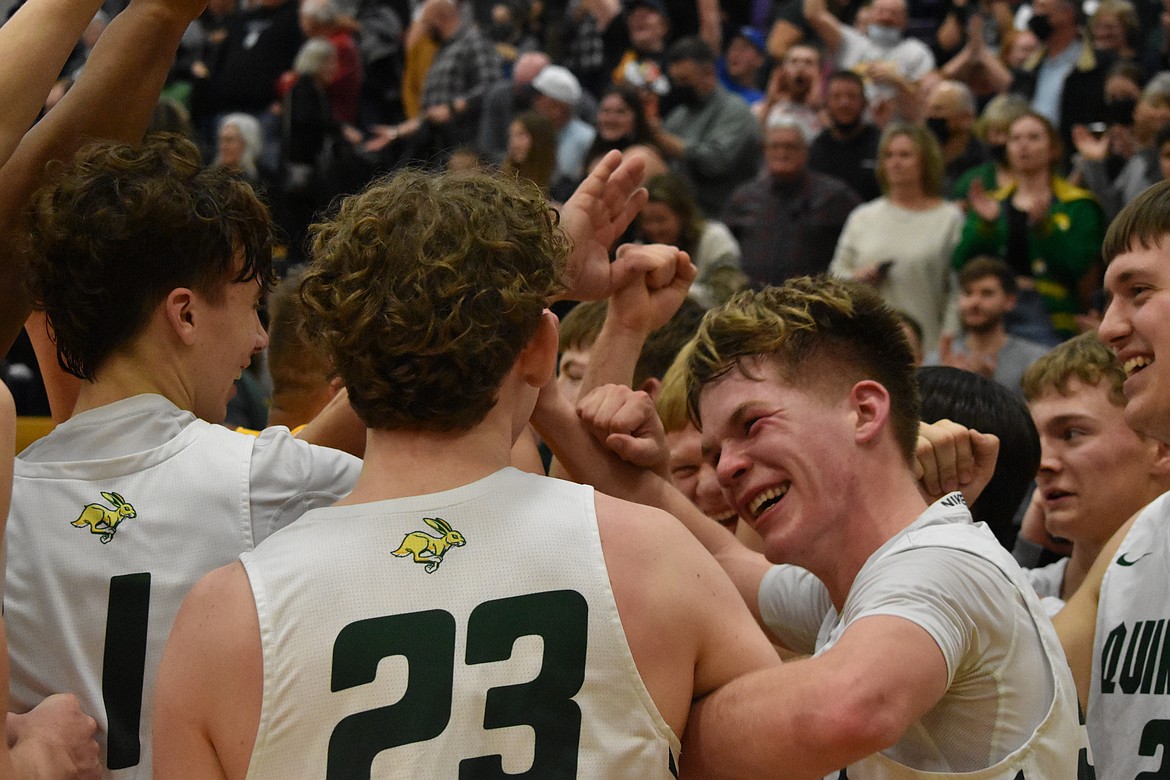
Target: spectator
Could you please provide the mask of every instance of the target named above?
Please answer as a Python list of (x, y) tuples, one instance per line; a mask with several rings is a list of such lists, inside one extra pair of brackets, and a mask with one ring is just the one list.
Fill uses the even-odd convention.
[(882, 193), (876, 177), (878, 149), (882, 131), (865, 119), (866, 101), (864, 84), (858, 75), (850, 71), (837, 71), (830, 75), (826, 85), (825, 109), (830, 124), (814, 138), (809, 151), (809, 168), (845, 182), (865, 201), (876, 198)]
[(337, 54), (331, 43), (321, 38), (310, 38), (303, 46), (294, 64), (297, 80), (285, 100), (282, 113), (284, 132), (282, 140), (283, 156), (282, 198), (284, 214), (283, 226), (289, 237), (289, 265), (296, 265), (305, 258), (304, 242), (308, 225), (315, 217), (317, 211), (343, 190), (339, 180), (342, 146), (361, 141), (361, 135), (354, 128), (341, 125), (333, 116), (326, 90), (337, 69)]
[(743, 251), (743, 269), (754, 286), (778, 284), (791, 277), (819, 273), (828, 268), (842, 228), (860, 199), (844, 182), (809, 169), (807, 137), (802, 125), (790, 118), (780, 118), (766, 130), (763, 169), (755, 180), (741, 186), (732, 196), (722, 219), (736, 237)]
[(913, 119), (918, 95), (918, 82), (935, 68), (934, 58), (929, 48), (919, 40), (905, 36), (907, 21), (907, 0), (873, 0), (869, 22), (865, 29), (858, 29), (843, 23), (829, 10), (826, 0), (804, 0), (804, 16), (825, 44), (837, 68), (845, 70), (859, 69), (868, 81), (868, 98), (875, 117)]
[(965, 265), (959, 275), (959, 290), (958, 310), (962, 334), (942, 334), (939, 351), (927, 357), (926, 364), (931, 365), (945, 365), (973, 372), (996, 382), (1022, 397), (1021, 381), (1028, 367), (1047, 352), (1047, 346), (1006, 333), (1005, 318), (1016, 304), (1016, 286), (1015, 275), (1007, 264), (996, 258), (980, 257)]
[(641, 211), (637, 222), (641, 236), (647, 243), (672, 245), (688, 253), (697, 270), (697, 277), (691, 284), (689, 296), (705, 308), (722, 304), (734, 293), (745, 286), (747, 279), (741, 269), (741, 254), (739, 244), (724, 224), (703, 217), (685, 181), (672, 174), (662, 174), (647, 180), (648, 201)]
[(237, 172), (255, 188), (260, 188), (263, 182), (259, 162), (261, 157), (262, 143), (260, 124), (252, 115), (243, 113), (227, 114), (221, 121), (218, 136), (217, 152), (212, 164)]
[(535, 92), (533, 108), (549, 120), (556, 132), (556, 168), (550, 190), (556, 200), (565, 200), (583, 177), (586, 156), (594, 141), (596, 134), (595, 128), (578, 118), (576, 112), (582, 93), (578, 79), (567, 69), (558, 65), (546, 65), (531, 82)]
[(509, 130), (509, 144), (501, 169), (505, 172), (533, 182), (547, 195), (556, 166), (557, 141), (555, 128), (543, 114), (535, 111), (526, 111), (515, 118)]
[(1102, 134), (1080, 125), (1073, 128), (1072, 137), (1077, 150), (1073, 168), (1080, 173), (1080, 182), (1091, 191), (1101, 204), (1107, 220), (1114, 218), (1123, 206), (1162, 177), (1158, 162), (1159, 150), (1156, 140), (1160, 131), (1170, 123), (1170, 86), (1165, 79), (1154, 79), (1142, 90), (1138, 100), (1118, 94), (1112, 95), (1106, 105), (1112, 115), (1110, 124)]
[(795, 44), (788, 48), (778, 67), (773, 69), (760, 113), (765, 126), (776, 117), (792, 117), (803, 125), (808, 137), (815, 137), (824, 127), (821, 115), (821, 58), (819, 50), (810, 45)]
[(508, 136), (511, 123), (515, 116), (531, 107), (533, 89), (530, 82), (551, 61), (546, 53), (536, 51), (523, 53), (517, 60), (509, 79), (499, 81), (489, 86), (485, 94), (480, 118), (477, 145), (480, 151), (490, 162), (502, 162), (508, 143)]
[(987, 147), (990, 159), (969, 169), (958, 178), (951, 191), (951, 199), (959, 201), (965, 201), (972, 182), (978, 180), (986, 191), (993, 191), (1009, 185), (1012, 180), (1008, 166), (1007, 153), (1008, 131), (1013, 121), (1029, 111), (1028, 102), (1019, 95), (1008, 94), (995, 97), (988, 103), (975, 127), (975, 135), (983, 140)]
[(1105, 225), (1101, 208), (1088, 191), (1075, 187), (1054, 173), (1060, 159), (1060, 140), (1054, 127), (1041, 114), (1029, 113), (1017, 118), (1010, 127), (1007, 150), (1008, 165), (1013, 181), (1007, 187), (988, 193), (977, 179), (968, 192), (969, 209), (959, 245), (954, 252), (954, 264), (957, 269), (976, 256), (986, 254), (1003, 258), (1017, 276), (1021, 294), (1013, 318), (1008, 321), (1008, 332), (1050, 345), (1077, 332), (1075, 316), (1082, 308), (1078, 297), (1081, 281), (1098, 257)]
[(655, 129), (655, 141), (671, 162), (672, 168), (684, 176), (693, 186), (703, 213), (709, 216), (719, 215), (735, 187), (753, 176), (758, 169), (760, 154), (760, 127), (743, 99), (728, 92), (718, 82), (715, 70), (715, 58), (710, 48), (698, 38), (684, 38), (673, 44), (667, 55), (672, 93), (680, 102)]
[(624, 3), (589, 0), (574, 0), (569, 5), (562, 37), (566, 53), (564, 62), (581, 80), (587, 93), (599, 94), (611, 83), (628, 84), (646, 89), (648, 98), (654, 100), (665, 95), (669, 88), (663, 60), (671, 28), (669, 11), (661, 0), (630, 0)]
[(407, 137), (407, 146), (402, 155), (409, 160), (422, 161), (436, 159), (443, 160), (453, 146), (473, 142), (477, 131), (483, 98), (489, 85), (502, 78), (502, 65), (494, 47), (473, 24), (464, 23), (453, 0), (426, 0), (417, 23), (425, 35), (440, 45), (426, 74), (421, 97), (421, 114), (396, 126), (378, 126), (374, 128), (377, 141), (370, 147), (376, 150), (403, 137)]
[(358, 124), (359, 102), (363, 80), (360, 56), (354, 36), (357, 24), (353, 19), (343, 16), (333, 0), (300, 0), (300, 26), (307, 38), (319, 37), (329, 41), (333, 46), (337, 55), (337, 66), (332, 79), (325, 88), (334, 118), (339, 122), (351, 125)]
[(766, 61), (766, 50), (764, 36), (754, 28), (745, 26), (738, 29), (732, 34), (724, 52), (724, 56), (720, 58), (717, 69), (721, 85), (732, 93), (737, 94), (753, 107), (764, 98), (764, 93), (760, 86), (760, 76)]
[(956, 289), (949, 263), (960, 235), (963, 217), (961, 209), (941, 198), (943, 165), (939, 146), (930, 132), (918, 125), (893, 124), (883, 134), (879, 152), (878, 177), (884, 196), (856, 208), (849, 216), (836, 247), (830, 271), (874, 286), (890, 305), (909, 314), (921, 324), (924, 333), (923, 346), (927, 352), (934, 350), (945, 327), (954, 328), (954, 297)]
[(940, 146), (944, 160), (944, 192), (949, 192), (959, 177), (968, 170), (990, 160), (990, 153), (973, 132), (976, 116), (975, 98), (970, 89), (960, 81), (941, 81), (930, 91), (925, 105), (926, 125), (934, 134)]
[(627, 85), (613, 84), (602, 94), (597, 115), (597, 133), (593, 144), (587, 155), (586, 169), (590, 169), (604, 154), (613, 149), (618, 149), (626, 155), (638, 155), (646, 160), (647, 177), (666, 171), (666, 163), (654, 141), (654, 134), (647, 120), (643, 103), (636, 89)]
[(1080, 9), (1076, 0), (1034, 0), (1028, 26), (1042, 44), (1042, 48), (1015, 71), (1010, 91), (1020, 93), (1030, 100), (1032, 108), (1057, 128), (1064, 149), (1071, 149), (1072, 126), (1105, 120), (1104, 92), (1106, 76), (1116, 57), (1111, 53), (1094, 49), (1091, 43), (1083, 39), (1079, 31)]
[[(252, 114), (261, 122), (265, 153), (264, 167), (276, 170), (281, 152), (280, 139), (280, 120), (270, 109), (278, 104), (277, 85), (282, 74), (293, 67), (294, 60), (305, 39), (299, 24), (298, 10), (295, 0), (259, 0), (258, 4), (229, 19), (227, 37), (218, 52), (218, 60), (208, 63), (208, 106), (215, 116), (226, 113), (243, 112)], [(213, 131), (217, 123), (208, 128)]]
[(1141, 62), (1142, 35), (1137, 13), (1133, 4), (1126, 0), (1103, 0), (1092, 13), (1088, 25), (1093, 47), (1098, 50), (1112, 53), (1117, 62), (1129, 62), (1144, 67), (1145, 63)]

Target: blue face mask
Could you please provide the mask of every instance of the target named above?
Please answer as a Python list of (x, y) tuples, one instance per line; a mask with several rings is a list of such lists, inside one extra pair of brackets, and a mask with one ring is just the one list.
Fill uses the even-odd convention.
[(885, 25), (873, 24), (869, 24), (867, 31), (868, 37), (877, 45), (885, 48), (889, 48), (898, 44), (902, 38), (902, 31), (897, 28)]

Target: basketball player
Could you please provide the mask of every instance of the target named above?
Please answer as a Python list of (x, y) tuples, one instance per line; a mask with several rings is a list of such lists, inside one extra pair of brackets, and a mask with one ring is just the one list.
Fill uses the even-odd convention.
[[(666, 514), (596, 494), (587, 487), (510, 470), (508, 451), (529, 420), (539, 389), (552, 378), (557, 354), (556, 318), (544, 307), (561, 286), (568, 245), (541, 193), (529, 183), (479, 173), (432, 176), (414, 171), (375, 184), (346, 201), (335, 218), (317, 228), (302, 296), (370, 434), (363, 470), (352, 493), (334, 507), (315, 511), (197, 584), (181, 609), (161, 669), (155, 733), (158, 777), (397, 776), (427, 778), (512, 774), (540, 777), (677, 777), (679, 745), (695, 700), (749, 671), (778, 662), (725, 575), (688, 533)], [(623, 253), (626, 268), (688, 266), (690, 261), (672, 247), (648, 247)]]
[[(1104, 549), (1084, 582), (1055, 620), (1077, 681), (1100, 779), (1157, 777), (1170, 769), (1170, 640), (1166, 634), (1170, 580), (1170, 495), (1162, 494), (1124, 525)], [(1098, 332), (1099, 338), (1115, 352), (1125, 372), (1125, 420), (1136, 432), (1170, 444), (1170, 181), (1153, 186), (1127, 205), (1109, 227), (1102, 250), (1108, 264), (1104, 283), (1110, 300)]]
[[(853, 780), (894, 777), (1073, 778), (1090, 770), (1084, 730), (1078, 723), (1075, 690), (1055, 633), (1023, 573), (987, 529), (973, 524), (962, 495), (954, 492), (928, 505), (914, 477), (918, 402), (910, 350), (894, 314), (867, 288), (835, 279), (803, 278), (756, 293), (743, 293), (705, 318), (687, 365), (691, 413), (702, 426), (703, 446), (731, 503), (763, 538), (766, 557), (750, 551), (662, 484), (625, 493), (670, 508), (720, 561), (753, 611), (781, 644), (814, 657), (753, 673), (713, 693), (698, 705), (698, 726), (683, 747), (702, 776), (816, 778), (845, 769)], [(626, 388), (605, 388), (578, 408), (606, 441), (626, 450), (651, 414), (622, 419), (640, 401)]]

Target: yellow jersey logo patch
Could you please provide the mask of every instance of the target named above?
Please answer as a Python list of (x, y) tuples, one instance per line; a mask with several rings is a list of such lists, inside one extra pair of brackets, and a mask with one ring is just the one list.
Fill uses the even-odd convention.
[(112, 504), (114, 508), (110, 508), (98, 503), (92, 503), (85, 506), (80, 515), (71, 525), (78, 528), (88, 527), (91, 533), (99, 536), (102, 544), (110, 543), (116, 532), (118, 527), (124, 520), (136, 517), (136, 512), (133, 506), (125, 501), (121, 495), (117, 493), (101, 492), (101, 496)]
[(444, 556), (450, 548), (464, 546), (466, 541), (463, 535), (451, 527), (449, 523), (441, 518), (424, 518), (424, 522), (440, 533), (440, 537), (433, 536), (423, 531), (413, 531), (406, 534), (401, 544), (392, 554), (398, 557), (412, 556), (415, 563), (424, 564), (426, 573), (433, 573), (439, 568)]

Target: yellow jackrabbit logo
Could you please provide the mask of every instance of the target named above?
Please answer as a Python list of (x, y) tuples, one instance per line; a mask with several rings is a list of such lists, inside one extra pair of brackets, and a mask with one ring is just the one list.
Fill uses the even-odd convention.
[(121, 495), (117, 493), (101, 492), (101, 496), (114, 505), (112, 510), (101, 504), (92, 503), (85, 506), (77, 520), (73, 521), (71, 525), (78, 528), (89, 527), (92, 534), (100, 535), (100, 540), (102, 544), (110, 543), (116, 532), (118, 527), (124, 520), (136, 517), (136, 512), (133, 506), (125, 501)]
[(465, 546), (466, 541), (463, 535), (454, 529), (442, 518), (424, 518), (424, 522), (443, 535), (439, 537), (432, 536), (422, 531), (414, 531), (406, 534), (401, 544), (392, 554), (398, 557), (413, 556), (414, 562), (425, 564), (425, 573), (432, 573), (437, 570), (449, 548)]

